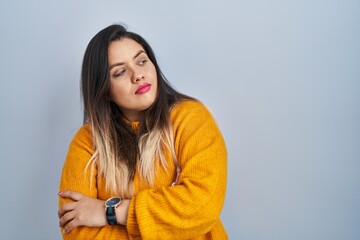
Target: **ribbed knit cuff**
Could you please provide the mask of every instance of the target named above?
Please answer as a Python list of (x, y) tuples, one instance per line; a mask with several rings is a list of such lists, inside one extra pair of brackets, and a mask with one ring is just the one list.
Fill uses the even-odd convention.
[(137, 238), (140, 237), (140, 233), (137, 221), (136, 214), (135, 205), (135, 201), (136, 197), (134, 196), (133, 196), (130, 203), (128, 211), (127, 224), (127, 229), (129, 237), (133, 238)]

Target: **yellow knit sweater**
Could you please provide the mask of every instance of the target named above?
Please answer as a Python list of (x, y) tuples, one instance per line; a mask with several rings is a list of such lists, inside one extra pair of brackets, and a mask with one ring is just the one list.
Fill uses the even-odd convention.
[[(69, 240), (73, 239), (80, 240), (104, 239), (108, 240), (131, 239), (148, 239), (163, 240), (167, 239), (222, 240), (228, 239), (227, 235), (219, 217), (224, 202), (227, 176), (227, 153), (223, 138), (213, 118), (209, 112), (201, 103), (193, 101), (181, 101), (172, 111), (170, 115), (174, 130), (175, 150), (182, 171), (177, 186), (170, 186), (176, 177), (176, 167), (170, 153), (166, 154), (168, 161), (168, 167), (167, 171), (161, 168), (157, 169), (154, 187), (149, 188), (136, 171), (134, 179), (135, 194), (132, 198), (129, 208), (127, 226), (118, 225), (114, 226), (105, 226), (101, 228), (77, 227), (67, 234), (63, 234), (63, 239)], [(84, 171), (86, 165), (93, 153), (91, 132), (88, 125), (84, 125), (77, 133), (71, 143), (63, 168), (60, 186), (60, 190), (71, 190), (80, 192), (85, 195), (104, 200), (112, 196), (106, 189), (104, 180), (94, 169), (92, 174)], [(68, 201), (60, 198), (59, 206)], [(135, 129), (136, 124), (132, 124)]]

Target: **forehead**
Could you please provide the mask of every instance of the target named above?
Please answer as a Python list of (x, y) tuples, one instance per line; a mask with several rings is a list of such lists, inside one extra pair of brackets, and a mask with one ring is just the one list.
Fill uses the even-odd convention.
[(121, 62), (128, 61), (134, 58), (134, 57), (140, 50), (144, 50), (142, 46), (140, 44), (133, 40), (128, 38), (122, 38), (124, 39), (112, 41), (109, 46), (108, 49), (108, 60), (110, 65), (115, 62)]

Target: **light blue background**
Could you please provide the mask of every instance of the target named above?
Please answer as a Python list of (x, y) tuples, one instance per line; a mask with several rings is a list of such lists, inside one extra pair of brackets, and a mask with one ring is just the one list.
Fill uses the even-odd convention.
[(319, 0), (287, 1), (283, 0), (225, 1), (93, 1), (54, 1), (42, 0), (34, 1), (0, 0), (0, 120), (0, 184), (1, 189), (0, 220), (0, 239), (60, 239), (57, 216), (57, 194), (62, 165), (71, 139), (82, 121), (82, 115), (79, 85), (81, 61), (86, 46), (91, 37), (101, 29), (113, 23), (125, 22), (130, 29), (143, 35), (153, 47), (165, 75), (177, 89), (200, 99), (212, 110), (227, 142), (229, 157), (228, 189), (224, 208), (221, 217), (231, 239), (260, 240), (301, 240), (305, 239), (344, 240), (360, 239), (360, 0)]

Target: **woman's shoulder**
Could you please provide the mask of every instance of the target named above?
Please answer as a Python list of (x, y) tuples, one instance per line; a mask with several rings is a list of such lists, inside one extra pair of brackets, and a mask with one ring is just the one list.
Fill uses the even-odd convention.
[(204, 120), (213, 120), (212, 114), (209, 110), (204, 104), (197, 100), (182, 100), (175, 104), (175, 105), (172, 109), (172, 110), (170, 114), (170, 118), (172, 121), (174, 125), (183, 124), (186, 122), (193, 124), (191, 125), (196, 125), (197, 123), (201, 124)]
[(92, 139), (91, 128), (89, 124), (87, 123), (85, 123), (79, 128), (74, 136), (72, 141), (71, 144), (72, 145), (84, 147), (92, 147)]
[(84, 123), (77, 131), (75, 135), (75, 137), (80, 138), (90, 138), (91, 140), (91, 128), (89, 124), (88, 123)]
[(188, 114), (194, 112), (194, 111), (198, 113), (201, 112), (208, 112), (208, 110), (206, 106), (204, 104), (197, 100), (179, 100), (173, 107), (171, 113), (171, 115), (177, 115)]

